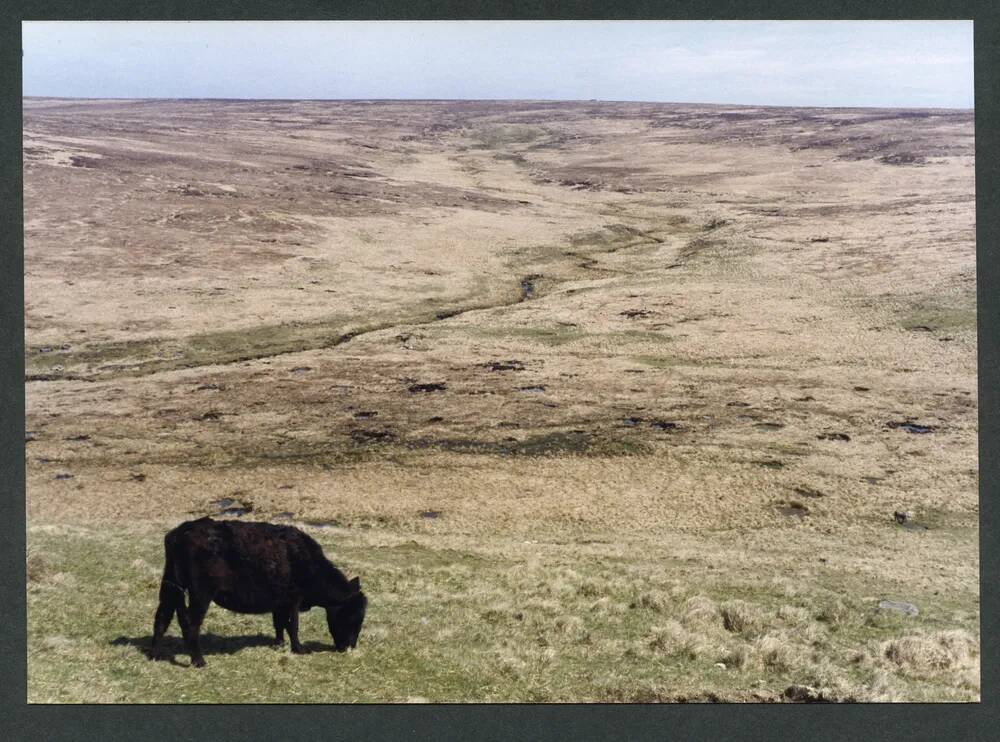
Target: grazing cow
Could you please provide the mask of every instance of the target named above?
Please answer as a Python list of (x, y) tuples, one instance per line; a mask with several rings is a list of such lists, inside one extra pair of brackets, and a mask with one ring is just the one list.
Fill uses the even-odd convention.
[(202, 667), (205, 663), (199, 645), (199, 631), (211, 601), (234, 612), (255, 614), (272, 613), (276, 644), (282, 644), (287, 628), (293, 653), (305, 653), (298, 639), (298, 613), (317, 605), (326, 609), (328, 626), (337, 652), (356, 647), (368, 603), (357, 577), (350, 580), (325, 558), (320, 544), (297, 528), (258, 522), (216, 521), (206, 517), (199, 520), (184, 522), (165, 536), (166, 563), (159, 593), (159, 606), (155, 614), (152, 656), (156, 657), (159, 644), (176, 611), (193, 666)]

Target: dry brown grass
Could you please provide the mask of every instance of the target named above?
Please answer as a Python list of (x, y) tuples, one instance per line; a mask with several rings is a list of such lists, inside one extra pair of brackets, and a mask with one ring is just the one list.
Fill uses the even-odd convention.
[(969, 632), (962, 630), (951, 630), (928, 635), (911, 635), (888, 641), (880, 645), (879, 650), (881, 657), (908, 672), (923, 672), (931, 670), (967, 669), (977, 664), (979, 643)]
[[(32, 697), (48, 700), (146, 699), (167, 670), (137, 666), (134, 647), (109, 647), (71, 622), (45, 623), (64, 599), (107, 583), (128, 591), (136, 607), (121, 617), (89, 616), (92, 631), (136, 636), (145, 628), (162, 531), (181, 519), (218, 512), (221, 497), (252, 507), (251, 518), (328, 526), (378, 587), (372, 651), (357, 661), (378, 689), (344, 678), (313, 692), (287, 678), (289, 666), (255, 646), (220, 658), (244, 686), (227, 686), (238, 700), (779, 700), (792, 682), (841, 700), (967, 700), (978, 696), (978, 489), (972, 122), (964, 112), (867, 120), (857, 112), (748, 109), (630, 104), (27, 102), (25, 108), (25, 274), (27, 352), (29, 571)], [(112, 563), (100, 568), (66, 559), (89, 543), (109, 545)], [(876, 609), (880, 597), (915, 602), (921, 615), (906, 619)], [(167, 700), (209, 698), (205, 682), (186, 677)], [(925, 157), (919, 167), (878, 159), (894, 153)], [(934, 428), (920, 435), (892, 425), (907, 420)], [(892, 520), (897, 509), (911, 513), (910, 529)], [(827, 128), (850, 130), (852, 136), (830, 141)], [(237, 635), (253, 623), (222, 623)], [(68, 667), (93, 681), (70, 683)], [(324, 677), (317, 661), (303, 679)]]
[(38, 582), (44, 578), (48, 570), (45, 561), (37, 548), (29, 543), (26, 553), (26, 560), (25, 564), (26, 570), (26, 578), (28, 583)]

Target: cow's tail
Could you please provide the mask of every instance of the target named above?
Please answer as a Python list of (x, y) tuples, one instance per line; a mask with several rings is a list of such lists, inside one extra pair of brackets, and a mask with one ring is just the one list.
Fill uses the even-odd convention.
[(156, 657), (158, 653), (158, 646), (176, 613), (181, 624), (182, 632), (187, 638), (187, 616), (185, 602), (185, 590), (183, 586), (183, 582), (178, 573), (171, 536), (169, 533), (165, 541), (165, 565), (159, 591), (159, 603), (154, 619), (154, 629), (150, 657)]
[(176, 552), (170, 533), (165, 540), (165, 564), (160, 586), (159, 598), (161, 604), (174, 605), (180, 604), (183, 610), (185, 595), (187, 591), (186, 581), (180, 573), (179, 567), (174, 556)]

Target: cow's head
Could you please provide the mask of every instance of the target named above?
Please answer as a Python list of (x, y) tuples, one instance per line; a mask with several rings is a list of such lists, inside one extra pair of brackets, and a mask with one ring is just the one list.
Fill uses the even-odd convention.
[(359, 577), (355, 577), (349, 582), (350, 592), (348, 596), (339, 603), (327, 607), (327, 622), (336, 650), (341, 652), (356, 647), (365, 616), (367, 605), (367, 598), (361, 590)]

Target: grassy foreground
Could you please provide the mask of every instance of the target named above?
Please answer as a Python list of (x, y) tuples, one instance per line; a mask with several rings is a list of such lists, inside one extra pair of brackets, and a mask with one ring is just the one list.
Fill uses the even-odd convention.
[(191, 669), (174, 622), (166, 646), (177, 653), (172, 662), (146, 660), (161, 565), (163, 523), (106, 529), (48, 524), (32, 526), (29, 562), (29, 702), (201, 702), (728, 701), (830, 700), (848, 701), (935, 700), (970, 701), (978, 698), (978, 600), (974, 592), (906, 594), (922, 607), (916, 618), (877, 609), (881, 586), (850, 570), (826, 569), (806, 583), (797, 575), (759, 574), (766, 567), (750, 562), (724, 573), (715, 566), (731, 556), (717, 552), (700, 554), (689, 540), (616, 542), (582, 538), (546, 543), (507, 538), (469, 537), (344, 528), (309, 529), (349, 574), (359, 573), (372, 600), (359, 649), (343, 656), (332, 652), (321, 612), (303, 614), (302, 637), (311, 654), (301, 657), (271, 646), (269, 616), (239, 616), (213, 606), (204, 625), (205, 670)]

